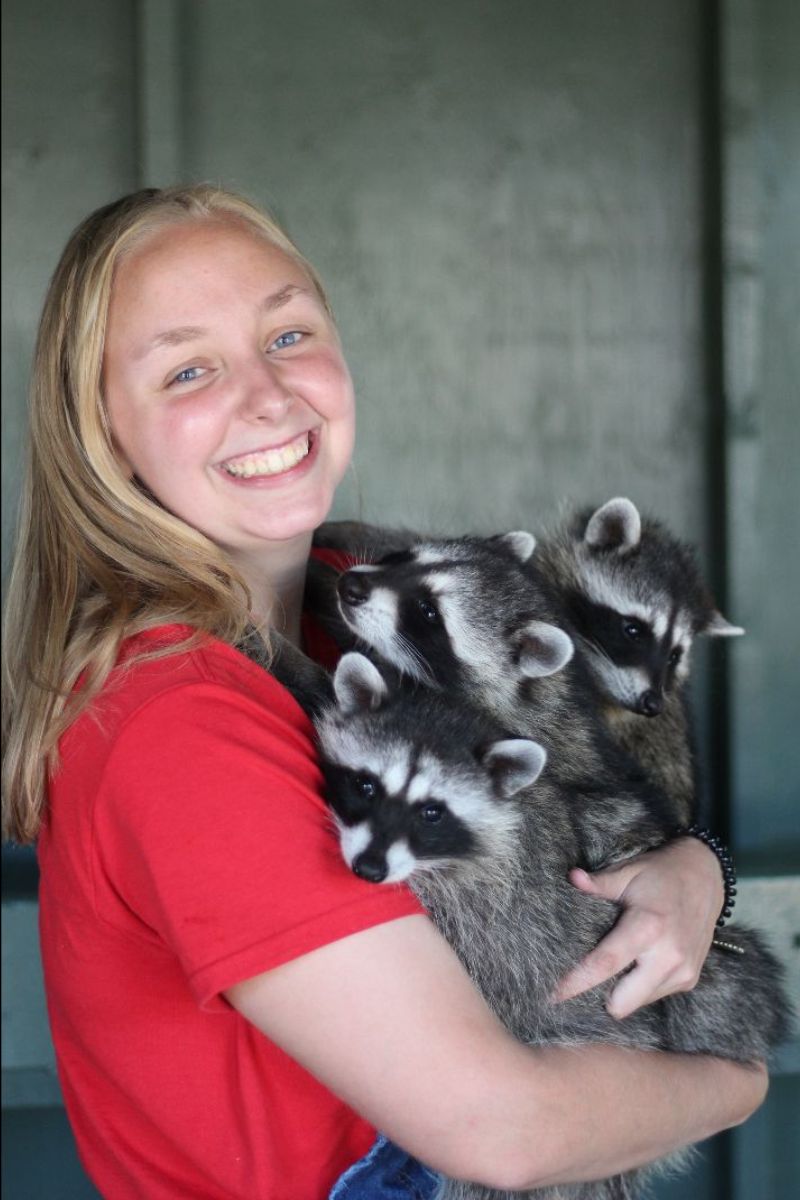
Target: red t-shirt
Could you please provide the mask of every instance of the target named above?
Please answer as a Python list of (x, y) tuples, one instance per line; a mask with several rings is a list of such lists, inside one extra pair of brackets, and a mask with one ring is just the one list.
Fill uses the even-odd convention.
[[(208, 639), (200, 648), (115, 670), (101, 697), (62, 738), (60, 768), (52, 784), (48, 815), (39, 841), (41, 942), (49, 1013), (66, 1107), (87, 1172), (108, 1200), (322, 1200), (343, 1170), (367, 1151), (375, 1130), (227, 1005), (221, 993), (230, 986), (356, 931), (421, 910), (417, 901), (402, 887), (377, 887), (356, 879), (341, 859), (312, 745), (313, 728), (295, 700), (269, 675), (224, 643)], [(180, 639), (188, 631), (170, 626), (143, 636), (125, 647), (128, 655), (160, 638)]]

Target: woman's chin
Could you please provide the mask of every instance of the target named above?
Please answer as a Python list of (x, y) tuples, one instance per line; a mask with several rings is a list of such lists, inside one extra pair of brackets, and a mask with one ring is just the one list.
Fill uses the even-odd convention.
[(293, 508), (290, 512), (280, 515), (276, 514), (258, 525), (250, 531), (253, 550), (273, 544), (305, 540), (309, 542), (313, 533), (326, 519), (330, 511), (331, 501)]

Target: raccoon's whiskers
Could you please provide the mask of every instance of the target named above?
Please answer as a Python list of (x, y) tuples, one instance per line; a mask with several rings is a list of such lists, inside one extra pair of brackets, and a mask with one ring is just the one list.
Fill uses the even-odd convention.
[(428, 662), (417, 646), (398, 630), (394, 635), (394, 639), (403, 653), (418, 669), (420, 681), (431, 687), (436, 687), (436, 680)]
[(590, 648), (595, 655), (603, 659), (615, 668), (614, 661), (599, 641), (579, 633), (573, 635), (584, 645)]

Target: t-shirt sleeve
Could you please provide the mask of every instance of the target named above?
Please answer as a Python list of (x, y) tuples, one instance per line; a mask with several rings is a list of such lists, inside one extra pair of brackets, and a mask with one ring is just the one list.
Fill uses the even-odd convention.
[(158, 938), (174, 953), (199, 1004), (216, 1007), (225, 988), (357, 931), (423, 910), (405, 887), (372, 885), (356, 878), (344, 864), (329, 809), (322, 798), (322, 779), (310, 737), (277, 701), (274, 707), (220, 683), (199, 682), (176, 688), (149, 701), (127, 720), (115, 741), (96, 801), (94, 820), (95, 851), (109, 910), (101, 915), (114, 921), (113, 900), (142, 924), (142, 935)]

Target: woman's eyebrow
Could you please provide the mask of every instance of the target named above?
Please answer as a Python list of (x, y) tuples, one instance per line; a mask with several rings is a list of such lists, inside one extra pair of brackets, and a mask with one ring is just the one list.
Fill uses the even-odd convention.
[[(155, 349), (165, 346), (177, 346), (205, 335), (208, 331), (205, 327), (193, 326), (182, 326), (162, 331), (156, 335), (141, 349), (135, 358), (142, 358)], [(314, 294), (311, 289), (295, 284), (286, 284), (266, 296), (259, 306), (262, 311), (271, 312), (284, 306), (297, 294), (306, 295), (313, 298)]]
[(313, 296), (311, 289), (297, 284), (290, 283), (283, 286), (266, 297), (262, 304), (262, 310), (269, 311), (282, 307), (298, 294)]
[(202, 336), (207, 332), (206, 328), (195, 326), (183, 326), (163, 331), (158, 334), (143, 346), (135, 356), (137, 358), (143, 358), (153, 350), (163, 346), (176, 346)]

